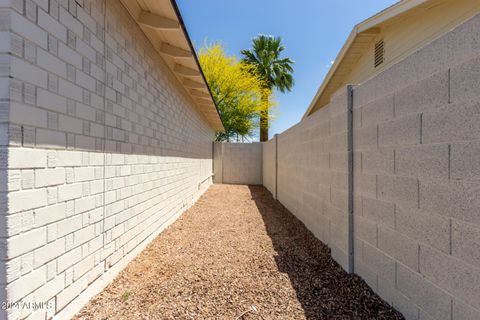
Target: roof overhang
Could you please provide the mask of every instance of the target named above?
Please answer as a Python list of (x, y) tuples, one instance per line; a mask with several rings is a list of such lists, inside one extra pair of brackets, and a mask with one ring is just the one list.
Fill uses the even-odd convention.
[(302, 119), (304, 119), (311, 114), (323, 106), (329, 103), (331, 95), (337, 91), (343, 83), (342, 76), (351, 72), (351, 67), (360, 57), (364, 49), (369, 45), (370, 41), (376, 37), (381, 31), (378, 26), (387, 21), (400, 15), (425, 3), (431, 0), (403, 0), (356, 25), (353, 29), (339, 53), (308, 108)]
[(216, 132), (224, 132), (224, 127), (199, 62), (177, 6), (174, 0), (120, 0), (121, 2), (139, 26), (170, 69), (175, 75), (195, 103), (199, 111), (203, 114), (210, 125)]

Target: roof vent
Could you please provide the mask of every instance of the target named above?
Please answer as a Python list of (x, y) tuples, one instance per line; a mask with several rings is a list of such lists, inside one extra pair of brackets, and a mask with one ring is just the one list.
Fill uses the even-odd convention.
[(384, 45), (384, 41), (383, 39), (375, 43), (374, 54), (374, 67), (376, 68), (384, 62), (384, 52), (385, 54)]

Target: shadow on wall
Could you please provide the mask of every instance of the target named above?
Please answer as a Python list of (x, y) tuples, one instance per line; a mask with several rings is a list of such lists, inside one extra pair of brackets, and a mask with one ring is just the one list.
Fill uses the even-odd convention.
[(348, 274), (332, 259), (329, 248), (317, 239), (311, 232), (307, 230), (303, 223), (295, 217), (279, 202), (273, 199), (271, 194), (262, 186), (250, 186), (249, 188), (253, 199), (262, 216), (267, 232), (271, 239), (277, 255), (275, 258), (279, 271), (287, 274), (305, 313), (306, 319), (404, 319), (401, 315), (389, 308), (387, 304), (378, 298), (361, 278), (352, 274)]

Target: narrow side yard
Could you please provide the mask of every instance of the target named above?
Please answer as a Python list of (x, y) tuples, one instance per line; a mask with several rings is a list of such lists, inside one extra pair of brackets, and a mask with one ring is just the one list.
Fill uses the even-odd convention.
[(358, 276), (346, 274), (330, 257), (328, 248), (319, 241), (292, 215), (261, 186), (213, 185), (190, 210), (152, 242), (106, 289), (91, 300), (77, 315), (77, 319), (286, 319), (403, 319), (400, 315), (376, 296)]

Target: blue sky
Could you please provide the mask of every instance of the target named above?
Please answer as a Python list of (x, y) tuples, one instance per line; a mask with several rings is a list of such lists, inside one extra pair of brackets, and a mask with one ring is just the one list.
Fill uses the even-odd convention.
[(394, 4), (398, 0), (370, 0), (366, 1), (350, 0), (205, 0), (198, 1), (189, 0), (176, 0), (182, 15), (189, 34), (197, 49), (205, 42), (221, 41), (225, 46), (229, 54), (235, 54), (240, 57), (239, 50), (250, 47), (252, 38), (259, 34), (269, 34), (281, 37), (286, 48), (285, 55), (295, 60), (295, 85), (290, 93), (276, 93), (277, 106), (276, 111), (277, 117), (271, 126), (269, 134), (280, 133), (299, 121), (308, 107), (330, 66), (355, 24)]

